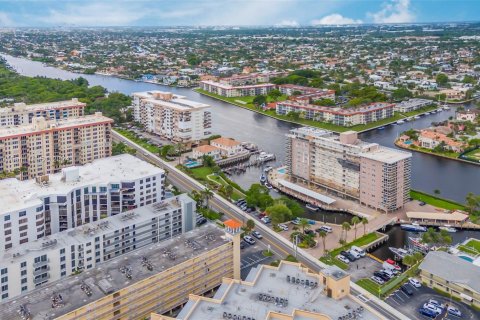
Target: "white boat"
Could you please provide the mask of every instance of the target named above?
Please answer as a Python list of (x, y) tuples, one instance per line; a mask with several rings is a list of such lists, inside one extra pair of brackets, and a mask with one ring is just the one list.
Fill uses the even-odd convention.
[(416, 115), (418, 116), (414, 116), (414, 119), (420, 119), (420, 116)]
[(450, 107), (448, 106), (444, 106), (443, 109), (446, 110), (450, 110)]
[(267, 183), (265, 183), (265, 187), (270, 190), (274, 188), (273, 187), (271, 184)]
[(316, 205), (306, 204), (306, 208), (308, 208), (310, 210), (314, 211), (318, 211), (319, 209), (319, 207), (315, 206)]
[(425, 115), (430, 115), (430, 112), (426, 112)]
[(270, 166), (267, 166), (264, 170), (264, 172), (268, 172), (274, 168)]
[(402, 258), (402, 259), (406, 256), (410, 254), (410, 252), (406, 250), (401, 248), (389, 247), (389, 250), (393, 253), (398, 257)]
[(427, 230), (427, 228), (423, 226), (421, 226), (417, 223), (414, 223), (410, 224), (401, 224), (400, 226), (402, 230), (410, 231), (415, 232), (426, 232)]
[(440, 230), (444, 230), (448, 232), (453, 233), (457, 232), (457, 229), (449, 225), (447, 225), (439, 227)]
[(262, 174), (261, 178), (260, 176), (260, 181), (261, 183), (265, 183), (267, 180), (266, 176)]
[(400, 125), (405, 123), (405, 121), (403, 120), (398, 120), (400, 121), (395, 122)]

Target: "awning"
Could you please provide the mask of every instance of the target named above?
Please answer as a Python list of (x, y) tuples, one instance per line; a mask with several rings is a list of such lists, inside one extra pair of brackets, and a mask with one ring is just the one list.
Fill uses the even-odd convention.
[(282, 179), (278, 179), (277, 182), (281, 185), (296, 192), (300, 193), (315, 200), (317, 200), (328, 205), (329, 205), (333, 204), (336, 200), (326, 196), (318, 193), (306, 188), (290, 182)]
[(460, 222), (465, 221), (468, 219), (468, 215), (465, 214), (459, 211), (456, 211), (452, 213), (425, 212), (408, 212), (406, 213), (407, 217), (411, 219), (426, 220), (447, 221)]

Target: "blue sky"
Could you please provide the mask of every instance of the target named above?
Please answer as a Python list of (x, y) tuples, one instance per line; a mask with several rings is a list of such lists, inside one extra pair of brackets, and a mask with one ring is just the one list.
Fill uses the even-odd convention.
[(466, 21), (480, 20), (480, 0), (174, 0), (45, 0), (0, 0), (0, 26), (156, 26), (189, 25), (271, 25), (286, 26), (309, 25), (327, 25), (369, 23), (400, 23), (423, 22)]

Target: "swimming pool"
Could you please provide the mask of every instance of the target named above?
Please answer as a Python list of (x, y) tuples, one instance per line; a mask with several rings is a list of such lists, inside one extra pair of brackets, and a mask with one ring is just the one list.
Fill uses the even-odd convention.
[(201, 165), (198, 161), (189, 161), (184, 164), (187, 168), (192, 168), (197, 167)]
[(407, 146), (408, 145), (412, 144), (412, 141), (408, 140), (404, 142)]
[(464, 260), (469, 262), (473, 262), (475, 260), (472, 258), (467, 256), (461, 255), (458, 257)]
[(277, 169), (277, 172), (281, 174), (286, 174), (286, 168), (279, 168), (281, 169)]

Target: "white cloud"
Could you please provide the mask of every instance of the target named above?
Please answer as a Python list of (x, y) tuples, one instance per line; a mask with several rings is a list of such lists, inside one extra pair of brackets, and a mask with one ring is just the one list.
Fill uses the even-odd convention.
[(357, 24), (361, 24), (363, 20), (356, 20), (351, 18), (345, 17), (340, 14), (336, 13), (335, 13), (324, 17), (320, 19), (316, 19), (311, 21), (311, 24), (315, 26), (318, 25), (342, 25)]
[(411, 1), (409, 0), (389, 0), (389, 2), (383, 4), (382, 8), (380, 11), (373, 13), (368, 13), (368, 16), (371, 17), (374, 23), (407, 23), (415, 21), (415, 16), (410, 7)]
[(14, 24), (14, 23), (7, 13), (3, 12), (0, 12), (0, 27), (13, 26)]
[(298, 27), (300, 24), (295, 20), (285, 19), (287, 20), (283, 20), (279, 23), (275, 25), (277, 26), (280, 27)]

